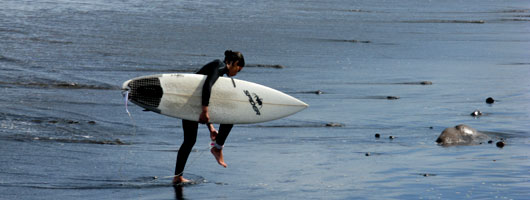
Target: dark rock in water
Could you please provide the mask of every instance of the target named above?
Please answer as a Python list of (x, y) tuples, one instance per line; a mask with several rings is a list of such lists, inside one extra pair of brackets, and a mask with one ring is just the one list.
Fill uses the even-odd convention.
[(492, 144), (493, 142), (494, 141), (490, 140), (489, 139), (488, 144)]
[(104, 141), (101, 141), (100, 144), (104, 144), (117, 145), (124, 145), (126, 144), (119, 139), (115, 139), (114, 141), (106, 141), (108, 140)]
[(475, 110), (475, 111), (470, 114), (470, 115), (475, 117), (483, 115), (481, 114), (483, 113), (479, 110)]
[(329, 123), (328, 123), (324, 126), (329, 127), (342, 127), (345, 125), (338, 123), (331, 122)]
[(496, 143), (496, 146), (499, 148), (503, 148), (505, 146), (505, 142), (504, 141), (500, 141)]
[(319, 95), (324, 93), (324, 92), (320, 90), (315, 90), (317, 91), (304, 91), (300, 93), (309, 94), (315, 94)]
[(488, 97), (486, 100), (486, 103), (489, 104), (493, 104), (495, 101), (492, 97)]
[(380, 138), (380, 134), (378, 133), (376, 133), (375, 136), (375, 138)]
[(389, 136), (389, 139), (395, 139), (395, 137), (393, 136)]
[(58, 123), (58, 121), (56, 120), (51, 120), (47, 122), (53, 124)]
[(371, 43), (371, 41), (367, 41), (353, 40), (342, 40), (343, 42), (358, 43)]
[(435, 127), (431, 126), (430, 125), (429, 129), (433, 129)]
[(64, 88), (77, 87), (78, 85), (78, 83), (72, 82), (70, 83), (59, 83), (55, 85), (58, 87), (66, 87)]
[(94, 121), (89, 121), (88, 124), (89, 124), (93, 125), (97, 123)]
[(421, 81), (419, 82), (409, 82), (397, 83), (395, 84), (399, 84), (414, 85), (430, 85), (434, 84), (430, 81)]
[(435, 174), (423, 173), (421, 174), (419, 174), (425, 177), (433, 176), (437, 176)]
[(387, 99), (390, 100), (396, 100), (400, 98), (401, 97), (395, 96), (387, 96)]
[(478, 144), (488, 139), (488, 136), (464, 124), (461, 124), (454, 127), (450, 127), (445, 129), (440, 135), (437, 139), (436, 142), (444, 146), (457, 145), (469, 145)]
[(430, 85), (434, 84), (430, 81), (423, 81), (419, 83), (422, 85)]
[(125, 143), (118, 139), (116, 139), (115, 142), (115, 144), (120, 145), (124, 145)]
[(364, 156), (368, 156), (372, 155), (368, 152), (364, 154), (366, 155)]
[(70, 124), (78, 124), (79, 122), (78, 121), (68, 120), (67, 123)]

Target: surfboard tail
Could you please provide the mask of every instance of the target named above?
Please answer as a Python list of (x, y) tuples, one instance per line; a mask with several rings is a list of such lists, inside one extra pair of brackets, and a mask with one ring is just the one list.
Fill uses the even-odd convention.
[(163, 95), (163, 91), (158, 77), (154, 77), (142, 77), (134, 79), (129, 80), (123, 83), (122, 90), (128, 91), (129, 95), (128, 100), (141, 107), (154, 112), (160, 113), (158, 107), (161, 101)]

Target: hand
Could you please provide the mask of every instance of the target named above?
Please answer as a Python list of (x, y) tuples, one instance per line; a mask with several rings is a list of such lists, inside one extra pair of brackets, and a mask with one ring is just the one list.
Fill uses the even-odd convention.
[(201, 107), (203, 108), (199, 118), (199, 123), (205, 124), (203, 123), (208, 123), (210, 118), (208, 110), (208, 107), (206, 106)]
[(215, 141), (216, 137), (218, 133), (218, 132), (213, 125), (214, 124), (208, 123), (207, 122), (207, 126), (210, 132), (210, 136), (212, 141)]
[(217, 134), (218, 136), (218, 131), (214, 129), (210, 130), (210, 137), (212, 141), (215, 141), (216, 139)]

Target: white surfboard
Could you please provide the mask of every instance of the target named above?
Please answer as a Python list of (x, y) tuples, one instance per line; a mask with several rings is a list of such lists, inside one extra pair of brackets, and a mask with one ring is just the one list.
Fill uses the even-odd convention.
[[(307, 104), (295, 98), (277, 90), (258, 84), (242, 80), (220, 77), (213, 86), (211, 92), (209, 108), (210, 122), (218, 124), (240, 124), (257, 123), (269, 121), (285, 117), (298, 112), (308, 107)], [(162, 74), (140, 77), (129, 80), (123, 83), (122, 89), (129, 92), (129, 100), (135, 104), (148, 110), (169, 116), (194, 121), (198, 121), (202, 108), (202, 89), (206, 76), (197, 74), (185, 74), (176, 73), (172, 74)]]

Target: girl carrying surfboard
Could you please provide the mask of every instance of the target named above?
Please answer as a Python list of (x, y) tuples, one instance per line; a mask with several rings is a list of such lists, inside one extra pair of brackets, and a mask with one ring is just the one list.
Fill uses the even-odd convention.
[(190, 180), (183, 178), (183, 172), (189, 155), (196, 141), (198, 126), (199, 123), (206, 124), (210, 132), (210, 136), (213, 141), (211, 151), (218, 163), (225, 168), (227, 167), (226, 163), (224, 162), (222, 150), (226, 139), (234, 124), (221, 124), (218, 131), (214, 128), (213, 124), (209, 123), (210, 118), (208, 108), (211, 93), (211, 89), (219, 77), (226, 75), (230, 77), (236, 76), (238, 72), (242, 70), (245, 65), (244, 57), (240, 52), (228, 50), (225, 53), (224, 61), (215, 60), (202, 67), (196, 74), (206, 75), (207, 77), (203, 85), (202, 92), (202, 111), (199, 118), (197, 121), (183, 120), (182, 119), (184, 135), (184, 139), (182, 144), (178, 151), (175, 170), (175, 175), (173, 181), (174, 184), (190, 182)]

